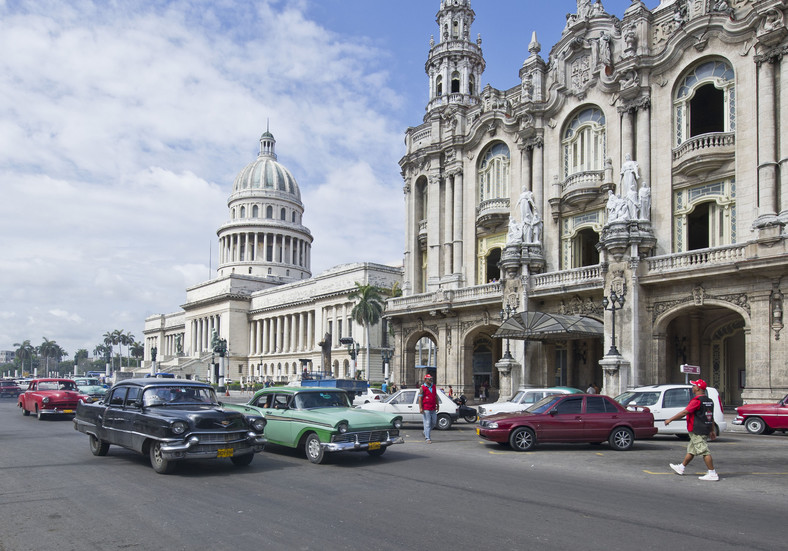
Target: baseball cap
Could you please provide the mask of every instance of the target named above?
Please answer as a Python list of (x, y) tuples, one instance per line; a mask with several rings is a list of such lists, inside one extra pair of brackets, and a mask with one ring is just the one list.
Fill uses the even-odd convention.
[(702, 390), (706, 390), (707, 386), (707, 383), (701, 379), (699, 379), (695, 381), (691, 381), (692, 386), (696, 386)]
[(432, 375), (428, 373), (428, 375), (427, 373), (424, 377), (426, 380), (427, 378), (431, 379), (432, 377)]

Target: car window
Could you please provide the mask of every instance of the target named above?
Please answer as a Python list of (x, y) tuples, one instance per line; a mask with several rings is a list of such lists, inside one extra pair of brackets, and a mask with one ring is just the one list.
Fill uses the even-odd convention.
[(273, 400), (274, 395), (269, 393), (270, 394), (263, 394), (257, 397), (253, 404), (258, 407), (265, 408), (270, 408)]
[(528, 404), (532, 404), (537, 402), (541, 400), (546, 396), (551, 394), (543, 391), (539, 391), (535, 392), (527, 392), (523, 403)]
[(691, 398), (691, 388), (676, 388), (666, 390), (663, 401), (663, 407), (668, 408), (684, 408), (688, 405)]
[(110, 395), (109, 404), (116, 407), (121, 407), (123, 406), (126, 393), (126, 387), (122, 387), (113, 390)]
[(626, 402), (626, 405), (649, 406), (653, 406), (658, 404), (660, 396), (660, 392), (634, 392), (632, 398)]
[(577, 414), (581, 413), (582, 409), (582, 396), (577, 398), (568, 398), (558, 403), (555, 408), (558, 414)]
[(525, 411), (531, 413), (543, 413), (547, 411), (552, 408), (555, 403), (561, 399), (561, 396), (553, 395), (544, 397), (543, 399), (527, 408)]
[(586, 413), (604, 413), (607, 411), (606, 404), (606, 400), (600, 396), (586, 396)]
[(340, 391), (323, 391), (319, 392), (314, 392), (300, 393), (296, 395), (295, 400), (296, 408), (301, 409), (326, 408), (337, 407), (349, 407), (347, 393)]
[(393, 404), (413, 404), (416, 394), (416, 390), (409, 390), (407, 391), (403, 391), (398, 395), (393, 396), (388, 403)]
[(275, 409), (285, 409), (288, 407), (288, 403), (290, 396), (289, 394), (274, 394), (272, 400), (268, 407)]
[(140, 395), (141, 389), (138, 387), (129, 387), (125, 402), (124, 401), (125, 406), (129, 406), (137, 401)]

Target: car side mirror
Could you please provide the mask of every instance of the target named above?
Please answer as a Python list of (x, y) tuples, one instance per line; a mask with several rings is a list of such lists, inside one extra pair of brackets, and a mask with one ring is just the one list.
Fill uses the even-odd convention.
[(556, 415), (558, 412), (556, 408), (552, 408), (548, 413), (552, 416), (552, 415)]

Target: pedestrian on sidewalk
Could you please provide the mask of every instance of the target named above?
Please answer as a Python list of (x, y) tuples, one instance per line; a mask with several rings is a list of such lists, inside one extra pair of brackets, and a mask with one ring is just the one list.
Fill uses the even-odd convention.
[(707, 474), (699, 477), (700, 480), (709, 481), (718, 481), (719, 477), (714, 467), (712, 458), (707, 441), (716, 439), (715, 427), (713, 419), (714, 401), (706, 395), (707, 382), (699, 379), (691, 383), (694, 396), (685, 409), (665, 421), (665, 427), (673, 421), (686, 416), (689, 435), (690, 440), (684, 460), (681, 464), (670, 464), (671, 469), (679, 475), (683, 475), (686, 467), (696, 455), (702, 455), (708, 470)]
[(431, 443), (431, 430), (436, 425), (437, 419), (437, 413), (439, 409), (439, 400), (436, 388), (431, 375), (427, 373), (424, 378), (424, 383), (420, 388), (418, 398), (419, 410), (422, 415), (423, 421), (423, 429), (426, 443)]

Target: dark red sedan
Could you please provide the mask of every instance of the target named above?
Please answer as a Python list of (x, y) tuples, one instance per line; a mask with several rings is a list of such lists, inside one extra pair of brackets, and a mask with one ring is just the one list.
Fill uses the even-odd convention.
[(747, 404), (736, 408), (737, 416), (733, 421), (733, 425), (744, 425), (747, 431), (753, 434), (772, 434), (775, 430), (788, 431), (788, 394), (783, 399), (776, 403)]
[(33, 413), (41, 420), (47, 416), (58, 415), (74, 415), (79, 401), (92, 401), (89, 397), (78, 391), (76, 384), (73, 380), (61, 378), (44, 378), (30, 380), (27, 390), (20, 394), (18, 398), (18, 406), (22, 411), (23, 415), (27, 416)]
[(483, 418), (476, 433), (485, 439), (502, 444), (508, 444), (516, 451), (529, 451), (539, 442), (577, 442), (600, 443), (606, 441), (616, 450), (627, 450), (632, 447), (635, 439), (652, 438), (657, 432), (653, 416), (647, 408), (637, 408), (637, 412), (625, 408), (607, 396), (593, 394), (549, 395), (522, 412), (514, 413), (504, 413)]

